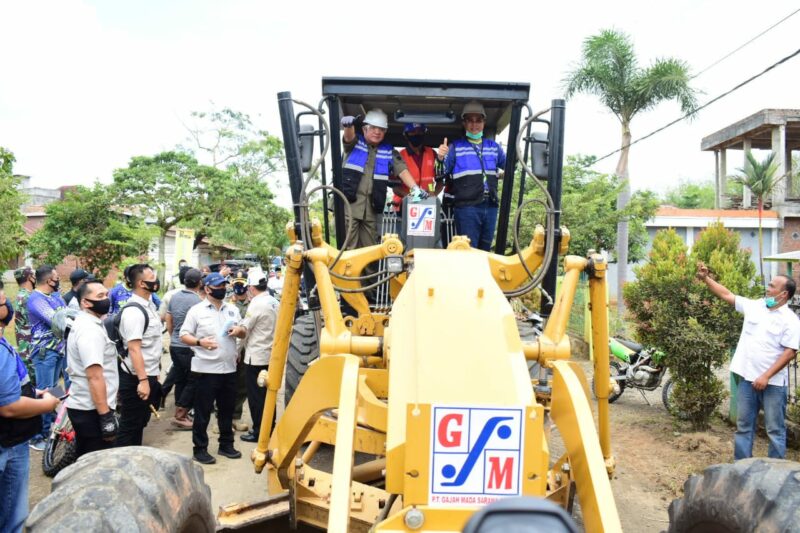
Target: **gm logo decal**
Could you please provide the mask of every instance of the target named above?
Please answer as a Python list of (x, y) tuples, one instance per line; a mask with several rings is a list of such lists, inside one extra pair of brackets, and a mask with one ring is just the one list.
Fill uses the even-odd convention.
[(434, 236), (434, 225), (436, 221), (436, 212), (435, 207), (430, 205), (424, 206), (408, 203), (408, 223), (407, 234), (418, 236)]
[(439, 506), (472, 506), (488, 504), (501, 497), (521, 495), (521, 464), (524, 429), (524, 417), (522, 408), (444, 407), (434, 406), (432, 420), (431, 482), (429, 504)]

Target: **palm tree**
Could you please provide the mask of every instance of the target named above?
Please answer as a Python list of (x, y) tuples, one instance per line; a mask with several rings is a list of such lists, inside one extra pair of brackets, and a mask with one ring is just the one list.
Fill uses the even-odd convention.
[(770, 196), (780, 181), (785, 175), (777, 177), (778, 165), (773, 151), (762, 162), (757, 160), (750, 151), (746, 155), (745, 165), (737, 170), (740, 174), (732, 178), (749, 189), (757, 199), (759, 229), (758, 234), (760, 272), (763, 284), (765, 279), (763, 269), (763, 242), (762, 219), (764, 198)]
[[(648, 68), (639, 67), (629, 35), (615, 30), (604, 30), (599, 34), (588, 38), (584, 41), (581, 62), (564, 78), (563, 85), (567, 99), (580, 92), (596, 95), (621, 123), (622, 128), (621, 149), (616, 171), (623, 185), (617, 199), (617, 209), (621, 211), (625, 209), (631, 197), (628, 169), (628, 157), (631, 140), (630, 124), (635, 115), (653, 108), (662, 101), (676, 100), (684, 113), (691, 113), (697, 106), (696, 91), (690, 85), (689, 67), (686, 63), (675, 58), (657, 59)], [(622, 295), (622, 288), (625, 282), (628, 259), (628, 221), (623, 218), (618, 225), (617, 253), (618, 261), (618, 294)], [(622, 311), (624, 304), (621, 295), (618, 299), (618, 308)]]

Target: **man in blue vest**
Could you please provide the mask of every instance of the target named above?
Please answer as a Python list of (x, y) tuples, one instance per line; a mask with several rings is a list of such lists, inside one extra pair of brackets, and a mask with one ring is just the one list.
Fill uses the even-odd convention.
[[(3, 336), (4, 330), (10, 323), (14, 315), (14, 309), (7, 300), (0, 308), (0, 372), (0, 532), (21, 533), (28, 513), (28, 495), (30, 460), (28, 441), (40, 432), (42, 425), (42, 415), (51, 412), (58, 407), (58, 399), (46, 392), (37, 393), (30, 382), (26, 367), (16, 351)], [(2, 288), (0, 281), (0, 293)]]
[(416, 198), (423, 199), (429, 195), (418, 186), (400, 155), (390, 144), (384, 141), (388, 125), (387, 115), (380, 109), (371, 109), (362, 122), (361, 133), (356, 133), (356, 128), (359, 124), (359, 117), (346, 116), (341, 119), (345, 156), (341, 189), (350, 203), (351, 220), (347, 220), (348, 228), (356, 234), (350, 241), (350, 249), (374, 245), (378, 242), (378, 230), (381, 218), (386, 202), (390, 175), (398, 176)]
[(465, 138), (454, 141), (452, 150), (448, 147), (446, 137), (439, 149), (438, 157), (443, 163), (444, 173), (452, 175), (451, 190), (454, 197), (454, 215), (457, 234), (469, 237), (472, 246), (489, 252), (492, 242), (497, 219), (498, 205), (497, 184), (506, 162), (505, 153), (495, 141), (483, 137), (486, 114), (482, 104), (474, 100), (466, 104), (462, 112), (462, 123), (466, 133)]

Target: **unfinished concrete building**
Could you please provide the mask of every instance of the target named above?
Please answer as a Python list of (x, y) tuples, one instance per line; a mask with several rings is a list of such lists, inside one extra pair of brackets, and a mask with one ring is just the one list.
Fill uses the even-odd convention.
[[(731, 177), (737, 173), (736, 169), (744, 166), (745, 154), (753, 150), (768, 150), (776, 153), (777, 175), (783, 176), (769, 198), (764, 198), (766, 206), (779, 213), (779, 252), (800, 251), (800, 178), (798, 174), (797, 161), (800, 156), (800, 109), (764, 109), (703, 138), (701, 142), (701, 150), (714, 152), (716, 164), (715, 183), (715, 207), (719, 209), (731, 208), (752, 209), (756, 203), (747, 187), (733, 187)], [(759, 155), (756, 159), (762, 159), (765, 155)]]

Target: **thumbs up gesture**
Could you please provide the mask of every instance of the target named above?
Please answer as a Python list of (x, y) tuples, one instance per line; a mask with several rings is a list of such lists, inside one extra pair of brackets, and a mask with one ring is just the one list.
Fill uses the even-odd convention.
[(448, 142), (447, 138), (445, 137), (442, 144), (439, 146), (438, 151), (438, 160), (443, 161), (447, 155), (449, 151)]

